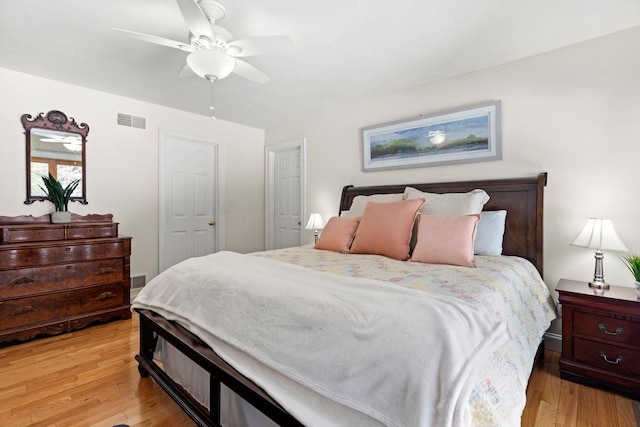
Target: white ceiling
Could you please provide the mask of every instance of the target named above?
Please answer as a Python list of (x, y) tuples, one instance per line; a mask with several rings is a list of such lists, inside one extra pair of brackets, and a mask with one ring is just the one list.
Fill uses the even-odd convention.
[[(271, 77), (270, 83), (259, 85), (233, 75), (217, 83), (216, 108), (218, 118), (264, 129), (281, 126), (296, 119), (456, 75), (515, 60), (640, 25), (640, 0), (540, 0), (532, 1), (496, 0), (223, 0), (228, 14), (219, 24), (231, 32), (235, 39), (272, 35), (289, 34), (295, 41), (295, 47), (288, 51), (245, 59)], [(209, 115), (209, 84), (199, 77), (183, 78), (176, 76), (185, 63), (186, 52), (131, 39), (109, 29), (115, 27), (187, 42), (188, 32), (175, 0), (0, 0), (0, 67), (27, 73), (204, 115)]]

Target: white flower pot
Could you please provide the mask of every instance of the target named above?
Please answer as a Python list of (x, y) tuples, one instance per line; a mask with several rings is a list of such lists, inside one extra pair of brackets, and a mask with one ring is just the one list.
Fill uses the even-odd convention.
[(70, 223), (71, 221), (71, 212), (69, 211), (57, 211), (51, 213), (51, 223), (57, 224), (62, 223)]
[(635, 281), (635, 286), (638, 299), (639, 297), (640, 299), (640, 283), (639, 281)]

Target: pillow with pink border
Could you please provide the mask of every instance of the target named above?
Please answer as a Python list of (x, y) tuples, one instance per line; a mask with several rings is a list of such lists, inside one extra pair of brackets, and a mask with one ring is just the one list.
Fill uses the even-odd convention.
[(434, 264), (445, 264), (469, 267), (475, 267), (474, 258), (474, 242), (476, 227), (481, 215), (449, 216), (419, 214), (418, 221), (417, 242), (412, 254), (410, 261)]
[(387, 203), (368, 202), (360, 221), (351, 249), (351, 253), (364, 254), (377, 254), (400, 260), (407, 260), (409, 256), (409, 246), (414, 222), (417, 212), (424, 203), (424, 199), (416, 199)]
[(357, 228), (360, 221), (360, 217), (331, 217), (325, 226), (314, 248), (344, 253), (348, 253), (354, 237)]

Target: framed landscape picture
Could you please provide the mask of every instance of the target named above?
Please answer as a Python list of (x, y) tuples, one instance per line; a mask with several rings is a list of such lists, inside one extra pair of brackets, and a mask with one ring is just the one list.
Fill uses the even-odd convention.
[(500, 101), (492, 101), (451, 111), (362, 128), (363, 160), (363, 170), (367, 171), (471, 162), (501, 160)]

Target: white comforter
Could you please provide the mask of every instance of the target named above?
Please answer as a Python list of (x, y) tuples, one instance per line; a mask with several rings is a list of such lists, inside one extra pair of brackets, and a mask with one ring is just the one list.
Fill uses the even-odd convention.
[(461, 300), (400, 287), (381, 281), (339, 276), (257, 257), (223, 252), (188, 260), (164, 272), (147, 285), (135, 300), (134, 307), (151, 309), (169, 319), (178, 321), (202, 339), (239, 371), (259, 384), (305, 425), (368, 425), (411, 426), (464, 425), (469, 423), (469, 395), (486, 358), (506, 340), (505, 326), (494, 317)]

